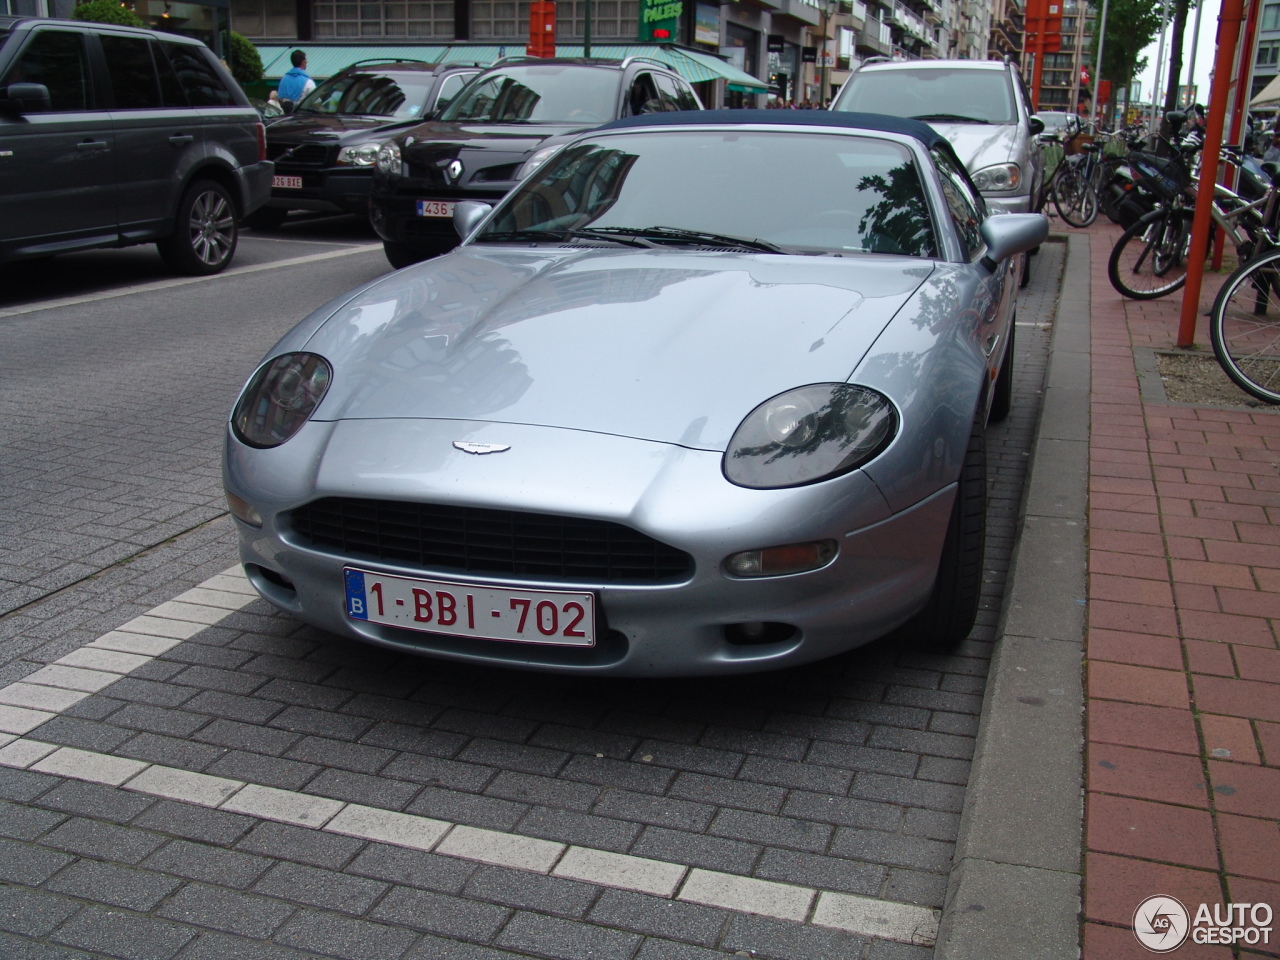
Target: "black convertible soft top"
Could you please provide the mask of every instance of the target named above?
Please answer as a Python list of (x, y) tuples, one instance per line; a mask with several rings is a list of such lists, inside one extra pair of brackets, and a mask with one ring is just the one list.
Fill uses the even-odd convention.
[(747, 124), (793, 126), (825, 126), (893, 133), (908, 136), (920, 141), (927, 147), (948, 143), (946, 139), (927, 124), (920, 121), (872, 113), (818, 110), (721, 109), (715, 110), (656, 113), (624, 118), (607, 123), (596, 129), (605, 130), (622, 128), (695, 124)]

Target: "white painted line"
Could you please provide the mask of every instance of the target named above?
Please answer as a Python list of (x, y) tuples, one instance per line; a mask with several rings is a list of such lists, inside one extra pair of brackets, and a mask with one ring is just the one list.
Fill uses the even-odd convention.
[(9, 742), (5, 747), (0, 748), (0, 765), (23, 769), (40, 760), (59, 749), (58, 745), (45, 743), (35, 740), (20, 739)]
[(129, 653), (96, 648), (83, 647), (55, 661), (59, 665), (78, 667), (124, 675), (151, 661), (153, 657)]
[(565, 849), (565, 844), (466, 826), (456, 826), (437, 847), (436, 852), (460, 858), (541, 873), (548, 873)]
[(821, 892), (812, 921), (815, 925), (839, 929), (862, 936), (886, 939), (923, 946), (934, 946), (941, 912), (929, 908), (915, 905), (883, 901), (872, 898), (831, 892)]
[(249, 784), (220, 805), (219, 809), (256, 816), (265, 819), (289, 823), (310, 828), (320, 828), (343, 808), (344, 802), (264, 786)]
[(119, 629), (126, 632), (138, 633), (182, 640), (188, 639), (204, 629), (203, 625), (143, 615), (132, 620), (123, 625)]
[(689, 876), (677, 899), (803, 923), (815, 897), (820, 898), (811, 923), (867, 936), (927, 946), (936, 940), (939, 912), (928, 908), (806, 888), (697, 869), (678, 864), (524, 837), (284, 790), (20, 738), (0, 746), (0, 766), (32, 769), (72, 778), (119, 785), (136, 792), (409, 848), (465, 859), (670, 898), (687, 872)]
[(448, 822), (350, 803), (323, 827), (325, 831), (426, 851), (431, 850), (452, 825)]
[(95, 640), (82, 649), (104, 649), (143, 655), (149, 658), (153, 658), (182, 643), (180, 639), (161, 637), (117, 631), (113, 631)]
[(225, 591), (220, 589), (206, 588), (202, 586), (191, 589), (176, 597), (175, 601), (222, 608), (225, 613), (238, 611), (251, 602), (254, 597), (249, 597), (239, 592)]
[(696, 903), (781, 919), (804, 922), (817, 891), (812, 889), (699, 869), (693, 869), (680, 892), (678, 899)]
[(246, 786), (244, 782), (153, 764), (122, 785), (127, 789), (207, 807), (217, 807), (239, 790)]
[(67, 709), (86, 697), (88, 693), (45, 686), (16, 682), (0, 689), (0, 704), (43, 710), (59, 713)]
[(224, 618), (238, 607), (230, 611), (225, 608), (201, 605), (174, 600), (161, 604), (149, 612), (150, 615), (191, 622), (207, 626), (215, 624)]
[(257, 593), (239, 568), (234, 568), (234, 573), (226, 572), (214, 576), (199, 586), (215, 590), (244, 595), (246, 601), (258, 598)]
[(97, 692), (120, 679), (119, 674), (54, 664), (46, 666), (23, 679), (23, 683), (42, 685), (92, 693)]
[(50, 755), (31, 765), (30, 769), (69, 778), (117, 786), (122, 784), (148, 766), (145, 762), (62, 746)]
[(79, 305), (141, 293), (148, 293), (198, 283), (214, 281), (270, 270), (274, 270), (381, 249), (381, 244), (365, 244), (349, 248), (226, 270), (221, 273), (202, 277), (184, 278), (133, 285), (99, 293), (48, 301), (0, 310), (0, 318), (15, 316), (46, 310)]
[(55, 717), (56, 713), (28, 709), (19, 707), (0, 705), (0, 732), (21, 735), (25, 734)]
[(672, 897), (688, 869), (686, 866), (575, 846), (570, 848), (552, 871), (553, 875), (600, 885), (642, 892), (661, 897)]

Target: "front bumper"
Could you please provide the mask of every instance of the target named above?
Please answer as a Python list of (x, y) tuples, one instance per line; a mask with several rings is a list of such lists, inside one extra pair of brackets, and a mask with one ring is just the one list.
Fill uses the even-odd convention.
[(990, 212), (997, 213), (1022, 213), (1037, 212), (1032, 207), (1030, 195), (1016, 196), (989, 196), (984, 194), (984, 200)]
[(454, 202), (471, 199), (496, 204), (505, 196), (505, 192), (459, 191), (445, 191), (438, 188), (423, 187), (419, 189), (404, 187), (393, 192), (377, 189), (369, 198), (370, 222), (382, 240), (433, 249), (453, 249), (460, 241), (450, 217), (418, 217), (416, 211), (417, 201), (430, 199)]
[[(875, 640), (921, 609), (932, 589), (954, 494), (954, 484), (893, 515), (873, 482), (861, 471), (808, 487), (769, 491), (739, 489), (722, 478), (719, 453), (555, 428), (480, 423), (405, 420), (310, 423), (286, 445), (272, 450), (250, 450), (228, 435), (223, 477), (228, 490), (255, 506), (265, 519), (261, 529), (238, 523), (241, 558), (251, 582), (268, 601), (318, 627), (383, 647), (476, 663), (583, 674), (651, 676), (719, 674), (772, 669), (824, 658)], [(695, 570), (680, 582), (625, 585), (416, 569), (308, 545), (289, 529), (288, 512), (295, 507), (323, 496), (410, 500), (602, 519), (622, 523), (694, 556)], [(343, 569), (347, 565), (391, 574), (507, 588), (591, 590), (604, 621), (596, 647), (584, 649), (453, 637), (352, 620), (346, 616)], [(830, 538), (841, 544), (837, 558), (821, 570), (781, 577), (739, 579), (724, 575), (721, 561), (738, 550)], [(731, 626), (759, 621), (793, 627), (784, 638), (765, 643), (734, 643)], [(509, 444), (509, 452), (479, 458), (452, 449), (453, 440)]]
[(271, 188), (268, 206), (293, 210), (366, 214), (373, 178), (371, 170), (346, 168), (315, 169), (278, 165), (274, 174), (284, 176), (300, 176), (303, 184), (301, 189)]

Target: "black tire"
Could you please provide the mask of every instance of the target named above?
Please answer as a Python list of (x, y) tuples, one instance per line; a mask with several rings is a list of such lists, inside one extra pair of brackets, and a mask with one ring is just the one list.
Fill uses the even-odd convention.
[(427, 249), (403, 242), (389, 241), (384, 240), (383, 244), (386, 257), (393, 268), (400, 269), (423, 261), (437, 255), (442, 251)]
[(1091, 181), (1077, 171), (1072, 175), (1063, 177), (1058, 183), (1054, 192), (1054, 205), (1060, 218), (1070, 226), (1080, 228), (1087, 227), (1093, 223), (1098, 214), (1097, 196)]
[(1261, 257), (1237, 269), (1222, 286), (1211, 310), (1210, 334), (1213, 351), (1223, 369), (1232, 381), (1253, 397), (1271, 404), (1280, 404), (1280, 250)]
[(174, 232), (157, 243), (159, 253), (166, 264), (176, 272), (189, 275), (211, 275), (222, 271), (231, 262), (238, 240), (237, 214), (234, 202), (228, 190), (217, 182), (207, 180), (194, 182), (181, 197), (175, 217)]
[(289, 212), (286, 208), (265, 206), (259, 208), (245, 218), (245, 225), (255, 230), (266, 231), (272, 231), (280, 228), (286, 220)]
[(1003, 360), (1000, 372), (993, 389), (992, 399), (989, 412), (989, 422), (999, 423), (1007, 418), (1012, 409), (1015, 345), (1016, 315), (1011, 321)]
[(1021, 272), (1019, 282), (1019, 289), (1027, 288), (1031, 278), (1031, 254), (1035, 251), (1028, 251), (1022, 255)]
[(908, 635), (924, 646), (940, 651), (951, 651), (967, 638), (974, 625), (980, 602), (985, 541), (986, 497), (986, 466), (985, 431), (980, 421), (974, 421), (957, 487), (955, 499), (941, 554), (938, 573), (932, 593), (926, 605), (906, 627)]
[(1126, 297), (1141, 300), (1157, 299), (1179, 290), (1185, 283), (1187, 268), (1187, 255), (1194, 212), (1186, 209), (1170, 210), (1160, 208), (1142, 217), (1124, 233), (1113, 248), (1108, 265), (1108, 275), (1113, 288)]

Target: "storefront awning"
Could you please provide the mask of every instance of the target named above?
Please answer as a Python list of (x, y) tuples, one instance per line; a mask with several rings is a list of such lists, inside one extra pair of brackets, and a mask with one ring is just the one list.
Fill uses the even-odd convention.
[(1280, 105), (1280, 74), (1269, 82), (1256, 96), (1251, 99), (1249, 106), (1255, 108), (1274, 108)]
[[(300, 48), (308, 55), (308, 74), (317, 79), (324, 79), (355, 63), (366, 60), (410, 59), (431, 63), (454, 62), (471, 62), (488, 65), (505, 56), (524, 55), (524, 45), (434, 44), (403, 44), (349, 45), (311, 44), (303, 42), (294, 45), (258, 44), (257, 48), (263, 61), (264, 79), (277, 80), (291, 68), (291, 52)], [(594, 58), (620, 60), (630, 57), (644, 57), (667, 64), (692, 84), (722, 79), (728, 81), (730, 89), (753, 93), (768, 90), (763, 82), (713, 55), (666, 44), (593, 44), (591, 52)], [(582, 57), (582, 44), (562, 44), (557, 46), (557, 55), (563, 57)]]

